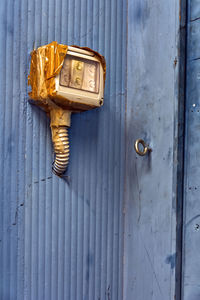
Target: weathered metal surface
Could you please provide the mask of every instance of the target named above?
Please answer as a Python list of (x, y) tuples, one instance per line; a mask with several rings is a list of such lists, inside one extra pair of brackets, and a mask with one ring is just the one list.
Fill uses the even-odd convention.
[(185, 170), (184, 193), (184, 205), (183, 240), (183, 285), (182, 300), (198, 300), (200, 297), (200, 288), (199, 284), (200, 278), (200, 254), (199, 250), (200, 246), (200, 213), (199, 192), (200, 186), (199, 182), (200, 170), (200, 157), (199, 153), (200, 135), (200, 58), (199, 46), (200, 36), (200, 24), (199, 20), (193, 20), (200, 16), (200, 5), (199, 1), (189, 1), (189, 5), (190, 9), (188, 13), (188, 30), (187, 51), (188, 55), (187, 60), (187, 75), (186, 98), (186, 119), (185, 130), (186, 134), (185, 139)]
[(188, 41), (187, 46), (188, 44), (187, 51), (187, 59), (188, 61), (200, 58), (200, 50), (199, 46), (200, 40), (200, 19), (193, 21), (188, 23)]
[(191, 20), (192, 21), (197, 19), (200, 18), (200, 1), (198, 0), (188, 0), (188, 12), (189, 20)]
[(184, 268), (183, 277), (184, 300), (195, 300), (199, 299), (200, 293), (199, 283), (200, 273), (200, 256), (199, 251), (200, 243), (199, 232), (200, 218), (199, 211), (200, 207), (199, 202), (199, 170), (200, 162), (199, 149), (200, 137), (199, 132), (200, 124), (199, 120), (200, 108), (200, 103), (199, 99), (200, 93), (199, 82), (200, 60), (188, 62), (187, 75), (187, 85), (186, 122), (185, 165), (185, 187), (184, 191), (185, 195), (184, 208), (184, 244), (183, 248), (184, 252), (183, 263)]
[[(127, 95), (127, 116), (126, 137), (127, 141), (126, 160), (125, 226), (124, 281), (124, 292), (123, 299), (150, 300), (170, 300), (175, 299), (176, 240), (176, 187), (177, 165), (178, 86), (179, 52), (179, 6), (178, 1), (145, 1), (135, 0), (137, 1), (128, 1), (128, 48)], [(147, 156), (141, 157), (136, 154), (134, 148), (134, 143), (137, 138), (142, 138), (149, 144), (153, 151)]]
[[(0, 108), (0, 171), (0, 299), (29, 300), (65, 300), (122, 299), (123, 196), (125, 144), (124, 129), (125, 117), (126, 21), (126, 1), (116, 0), (107, 1), (101, 0), (70, 0), (66, 1), (56, 0), (2, 0), (0, 8), (0, 68), (0, 91), (1, 95)], [(46, 114), (28, 103), (27, 77), (29, 68), (31, 49), (54, 40), (66, 44), (77, 44), (90, 47), (106, 56), (107, 64), (107, 76), (105, 92), (105, 103), (102, 109), (73, 115), (70, 133), (71, 152), (68, 183), (52, 174), (51, 168), (52, 156), (52, 149), (49, 124)]]

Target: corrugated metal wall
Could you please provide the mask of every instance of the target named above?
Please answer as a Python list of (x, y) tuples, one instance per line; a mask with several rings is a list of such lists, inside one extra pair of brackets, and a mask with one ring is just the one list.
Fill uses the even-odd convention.
[[(0, 299), (53, 300), (76, 300), (122, 299), (122, 258), (123, 236), (123, 189), (125, 145), (124, 140), (126, 56), (126, 1), (114, 0), (2, 0), (0, 8), (0, 91), (1, 95), (0, 108), (0, 220)], [(28, 103), (27, 79), (31, 50), (53, 40), (68, 44), (76, 44), (90, 47), (105, 55), (107, 62), (107, 77), (105, 93), (105, 105), (101, 109), (73, 115), (70, 133), (71, 149), (70, 166), (68, 171), (69, 183), (52, 174), (51, 167), (53, 158), (49, 122), (44, 112)]]

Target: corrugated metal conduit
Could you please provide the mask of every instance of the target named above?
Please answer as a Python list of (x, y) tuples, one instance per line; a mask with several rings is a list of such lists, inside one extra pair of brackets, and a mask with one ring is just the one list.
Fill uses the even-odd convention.
[(52, 169), (53, 171), (56, 175), (60, 175), (64, 173), (67, 168), (69, 161), (70, 150), (69, 146), (68, 127), (64, 126), (61, 126), (57, 128), (53, 128), (52, 130), (56, 130), (57, 139), (54, 141), (54, 145), (55, 159), (53, 163)]

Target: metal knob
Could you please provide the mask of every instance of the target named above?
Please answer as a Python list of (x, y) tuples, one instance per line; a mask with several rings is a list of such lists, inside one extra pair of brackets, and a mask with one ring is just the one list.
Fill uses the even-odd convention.
[[(135, 141), (135, 145), (134, 145), (136, 153), (141, 156), (143, 156), (147, 154), (148, 152), (152, 152), (152, 150), (149, 146), (149, 145), (146, 144), (143, 139), (138, 139)], [(140, 145), (142, 145), (143, 150), (140, 150)]]

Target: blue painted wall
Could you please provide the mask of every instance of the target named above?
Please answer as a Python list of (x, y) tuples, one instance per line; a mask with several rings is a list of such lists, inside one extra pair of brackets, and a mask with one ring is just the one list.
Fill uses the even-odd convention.
[[(125, 89), (126, 67), (126, 1), (116, 0), (107, 1), (102, 0), (2, 0), (0, 8), (0, 120), (0, 276), (0, 300), (7, 300), (51, 300), (76, 300), (122, 299), (123, 197), (125, 149)], [(53, 158), (49, 121), (44, 113), (28, 103), (27, 77), (29, 68), (31, 50), (54, 40), (63, 43), (91, 47), (105, 56), (107, 63), (107, 77), (105, 91), (105, 105), (100, 109), (72, 116), (72, 126), (70, 130), (71, 155), (68, 173), (69, 183), (53, 175), (51, 169)]]
[(199, 195), (200, 185), (199, 181), (200, 173), (200, 157), (199, 153), (200, 135), (200, 59), (200, 50), (199, 46), (200, 40), (200, 2), (196, 0), (188, 0), (188, 7), (187, 30), (187, 74), (186, 97), (186, 122), (185, 129), (186, 133), (185, 140), (185, 170), (184, 193), (184, 207), (183, 230), (183, 275), (182, 279), (183, 287), (183, 300), (196, 300), (200, 299), (200, 250), (200, 206)]
[[(180, 33), (179, 4), (173, 0), (133, 0), (1, 0), (0, 12), (0, 171), (0, 300), (172, 300), (176, 296), (177, 240), (177, 180), (178, 156), (179, 78)], [(48, 117), (44, 112), (28, 103), (27, 79), (32, 49), (54, 40), (63, 43), (90, 47), (104, 55), (107, 62), (107, 76), (105, 90), (105, 103), (102, 108), (72, 116), (72, 126), (70, 130), (70, 141), (71, 153), (68, 174), (68, 182), (53, 175), (51, 169), (53, 154)], [(191, 109), (191, 105), (198, 95), (197, 87), (191, 83), (190, 87), (194, 97), (188, 101), (188, 122), (198, 130), (198, 105)], [(191, 63), (187, 73), (199, 80), (197, 45), (199, 41), (193, 39), (190, 43)], [(198, 146), (188, 128), (187, 137), (193, 147), (194, 155), (187, 154), (186, 159), (188, 174), (198, 174), (191, 159), (198, 159)], [(150, 156), (141, 157), (136, 155), (133, 145), (136, 138), (143, 138), (154, 149)], [(191, 37), (198, 36), (198, 17), (197, 0), (190, 3), (196, 4), (191, 27), (196, 26)], [(195, 271), (195, 261), (188, 256), (185, 260), (185, 279), (190, 273), (191, 260)], [(191, 242), (191, 233), (186, 231), (185, 254), (193, 242), (198, 245), (198, 239)], [(187, 221), (194, 217), (194, 199), (191, 198), (188, 214)], [(193, 276), (184, 295), (191, 296)], [(191, 194), (196, 196), (195, 184)], [(187, 300), (198, 300), (185, 296)], [(195, 226), (194, 237), (198, 231)]]

